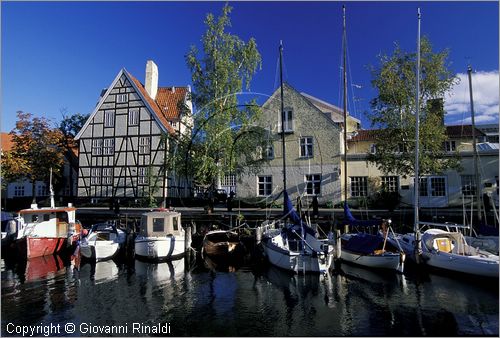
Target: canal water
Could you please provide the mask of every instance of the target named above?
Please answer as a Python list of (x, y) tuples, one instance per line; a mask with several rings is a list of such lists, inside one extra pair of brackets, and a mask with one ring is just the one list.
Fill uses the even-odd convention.
[(218, 266), (213, 262), (204, 260), (199, 256), (156, 264), (136, 260), (124, 261), (109, 261), (81, 264), (78, 270), (72, 260), (52, 256), (23, 261), (3, 258), (1, 268), (1, 332), (3, 337), (20, 336), (23, 329), (39, 330), (37, 336), (43, 336), (44, 332), (51, 336), (307, 336), (499, 336), (499, 307), (498, 280), (494, 282), (422, 272), (410, 267), (403, 275), (390, 272), (382, 273), (347, 265), (327, 276), (313, 275), (295, 276), (273, 267), (263, 264), (261, 259), (247, 258), (241, 266)]

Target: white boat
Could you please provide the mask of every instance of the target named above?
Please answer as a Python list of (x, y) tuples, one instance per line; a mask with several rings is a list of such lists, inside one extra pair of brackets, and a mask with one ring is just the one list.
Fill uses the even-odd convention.
[(141, 258), (153, 260), (159, 260), (174, 259), (183, 255), (185, 251), (185, 232), (181, 225), (181, 215), (179, 212), (167, 211), (152, 211), (142, 215), (139, 233), (135, 239), (135, 255)]
[(110, 223), (100, 223), (93, 225), (89, 233), (81, 239), (80, 246), (80, 252), (83, 257), (99, 261), (113, 258), (119, 251), (121, 247), (125, 244), (126, 238), (126, 233), (119, 229), (117, 229), (115, 225)]
[(301, 221), (292, 205), (287, 193), (285, 192), (285, 217), (290, 216), (292, 222), (287, 222), (283, 220), (267, 221), (259, 228), (261, 235), (261, 244), (264, 250), (265, 255), (271, 264), (280, 268), (296, 273), (324, 273), (329, 270), (333, 260), (334, 246), (331, 244), (329, 239), (318, 239), (316, 231)]
[[(422, 257), (425, 264), (432, 267), (440, 269), (484, 277), (499, 277), (499, 256), (480, 250), (469, 245), (462, 233), (455, 231), (449, 231), (431, 228), (425, 231), (422, 235)], [(415, 244), (414, 234), (406, 234), (401, 237), (400, 243), (403, 242), (402, 247), (411, 252)]]

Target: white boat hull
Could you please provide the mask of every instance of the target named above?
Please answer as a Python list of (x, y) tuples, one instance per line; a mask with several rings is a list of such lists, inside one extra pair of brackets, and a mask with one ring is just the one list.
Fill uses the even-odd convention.
[(80, 252), (83, 257), (90, 259), (94, 259), (94, 258), (98, 261), (109, 259), (113, 258), (118, 252), (120, 248), (120, 244), (112, 241), (97, 241), (94, 246), (86, 242), (80, 244)]
[(135, 240), (135, 255), (146, 259), (155, 260), (174, 259), (184, 254), (185, 250), (185, 238), (176, 236), (154, 237), (146, 237), (138, 236)]
[(370, 268), (381, 269), (388, 269), (403, 272), (404, 266), (404, 258), (398, 253), (386, 252), (382, 254), (378, 255), (366, 255), (348, 251), (342, 248), (341, 253), (341, 260), (347, 262), (366, 267)]
[(481, 255), (469, 256), (457, 255), (457, 254), (441, 252), (432, 252), (426, 251), (422, 253), (427, 265), (431, 266), (435, 268), (458, 272), (486, 277), (499, 277), (499, 265), (498, 256), (493, 256), (497, 259)]

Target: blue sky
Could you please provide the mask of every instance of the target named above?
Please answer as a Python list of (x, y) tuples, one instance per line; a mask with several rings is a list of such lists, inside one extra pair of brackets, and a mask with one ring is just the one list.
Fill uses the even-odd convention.
[[(256, 40), (263, 60), (262, 69), (255, 76), (251, 87), (252, 91), (270, 95), (277, 86), (276, 77), (279, 40), (284, 40), (285, 79), (297, 89), (337, 105), (341, 104), (340, 87), (342, 4), (346, 4), (349, 55), (350, 113), (362, 120), (363, 128), (371, 128), (366, 115), (370, 113), (369, 101), (377, 95), (370, 83), (369, 65), (377, 65), (377, 54), (392, 54), (395, 40), (407, 51), (416, 50), (417, 6), (422, 10), (422, 35), (428, 36), (436, 50), (450, 49), (451, 70), (464, 79), (447, 100), (446, 124), (458, 124), (470, 117), (467, 80), (464, 76), (469, 62), (476, 71), (473, 82), (477, 123), (498, 123), (499, 15), (498, 2), (324, 2), (229, 2), (233, 6), (231, 31), (245, 40), (253, 36)], [(1, 2), (2, 131), (9, 131), (14, 127), (16, 111), (21, 110), (48, 117), (56, 123), (61, 119), (61, 108), (71, 113), (91, 113), (102, 89), (107, 87), (123, 66), (143, 82), (146, 60), (153, 59), (159, 67), (159, 81), (162, 86), (191, 84), (191, 79), (184, 57), (192, 44), (200, 45), (200, 38), (205, 30), (204, 19), (207, 12), (220, 13), (224, 2)]]

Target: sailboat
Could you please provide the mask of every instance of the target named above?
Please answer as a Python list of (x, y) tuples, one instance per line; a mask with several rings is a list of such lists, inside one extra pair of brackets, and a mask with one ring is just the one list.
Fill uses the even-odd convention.
[[(481, 197), (482, 192), (481, 189), (482, 186), (478, 167), (479, 163), (475, 134), (475, 117), (473, 101), (472, 80), (472, 67), (469, 65), (467, 70), (468, 74), (471, 111), (472, 133), (473, 142), (472, 143), (473, 147), (474, 169), (474, 176), (476, 179), (476, 194), (477, 208), (479, 227), (478, 226), (479, 234), (477, 234), (471, 224), (471, 232), (469, 236), (466, 236), (467, 243), (473, 246), (483, 250), (498, 254), (499, 250), (499, 245), (498, 228), (494, 228), (486, 226), (482, 216), (483, 205)], [(483, 232), (490, 233), (489, 235), (482, 234), (483, 230), (487, 230)]]
[[(418, 263), (424, 262), (427, 266), (441, 270), (459, 272), (477, 276), (498, 278), (499, 268), (499, 256), (479, 250), (467, 244), (464, 236), (458, 229), (468, 228), (464, 225), (431, 223), (419, 221), (419, 107), (420, 55), (420, 19), (421, 21), (420, 9), (418, 9), (417, 65), (416, 102), (416, 127), (415, 136), (416, 140), (415, 151), (414, 216), (414, 233), (390, 237), (390, 240), (398, 240), (406, 254), (411, 256)], [(421, 233), (424, 227), (430, 227), (425, 232)], [(435, 229), (439, 227), (444, 229)]]
[[(345, 7), (343, 5), (343, 56), (344, 104), (344, 196), (345, 200), (344, 205), (344, 213), (347, 223), (352, 226), (367, 228), (371, 228), (375, 227), (375, 234), (370, 234), (366, 232), (352, 233), (346, 233), (341, 236), (341, 253), (340, 257), (342, 261), (351, 263), (371, 268), (381, 268), (395, 270), (402, 273), (404, 268), (405, 255), (400, 247), (387, 241), (388, 234), (391, 230), (390, 225), (390, 220), (364, 221), (355, 220), (349, 208), (347, 201), (347, 100), (346, 49), (346, 40)], [(378, 232), (378, 227), (383, 227), (384, 231), (383, 233)]]
[(303, 222), (292, 204), (287, 192), (286, 181), (285, 133), (283, 91), (282, 62), (282, 54), (283, 46), (280, 42), (279, 52), (280, 58), (281, 112), (281, 118), (283, 157), (283, 192), (284, 206), (283, 215), (280, 219), (272, 220), (266, 220), (261, 226), (257, 228), (257, 237), (269, 262), (273, 265), (294, 273), (326, 273), (329, 269), (332, 262), (334, 249), (328, 239), (321, 240), (317, 238), (316, 231), (307, 224)]

